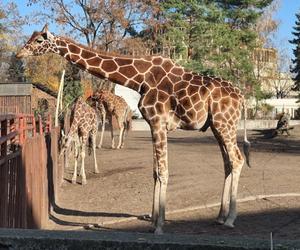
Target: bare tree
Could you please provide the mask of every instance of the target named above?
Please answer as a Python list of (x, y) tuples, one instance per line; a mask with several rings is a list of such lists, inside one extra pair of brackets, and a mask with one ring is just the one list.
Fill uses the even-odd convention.
[(44, 22), (45, 18), (59, 25), (63, 32), (76, 39), (81, 40), (84, 38), (88, 46), (92, 48), (97, 48), (111, 52), (120, 50), (121, 42), (137, 32), (135, 31), (142, 28), (146, 21), (151, 19), (155, 12), (153, 10), (155, 5), (157, 5), (157, 1), (153, 0), (68, 0), (28, 0), (29, 5), (38, 5), (42, 7), (40, 12), (34, 15), (38, 16), (40, 22)]

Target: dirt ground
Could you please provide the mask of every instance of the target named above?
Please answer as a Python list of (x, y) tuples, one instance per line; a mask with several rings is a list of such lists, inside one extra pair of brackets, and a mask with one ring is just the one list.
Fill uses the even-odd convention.
[[(244, 167), (241, 175), (238, 196), (239, 201), (237, 206), (239, 214), (233, 230), (215, 224), (214, 220), (218, 213), (224, 176), (222, 159), (218, 145), (210, 130), (205, 133), (194, 131), (179, 131), (169, 133), (169, 183), (167, 193), (167, 209), (165, 232), (170, 233), (233, 236), (268, 239), (272, 231), (274, 239), (300, 239), (300, 127), (295, 127), (291, 132), (291, 136), (280, 135), (274, 138), (269, 138), (268, 131), (249, 131), (249, 138), (252, 144), (251, 153), (251, 162), (252, 168)], [(86, 161), (87, 185), (82, 186), (80, 176), (77, 184), (72, 184), (70, 180), (72, 175), (72, 162), (69, 168), (65, 170), (65, 182), (61, 188), (52, 214), (48, 229), (78, 230), (90, 229), (97, 230), (119, 230), (124, 231), (147, 232), (153, 230), (150, 222), (139, 217), (151, 213), (153, 184), (152, 171), (152, 148), (150, 132), (130, 132), (127, 138), (125, 148), (120, 150), (109, 149), (109, 134), (105, 134), (104, 149), (97, 149), (97, 156), (100, 174), (93, 174), (93, 156), (88, 156)], [(242, 142), (242, 131), (240, 131), (239, 142)]]

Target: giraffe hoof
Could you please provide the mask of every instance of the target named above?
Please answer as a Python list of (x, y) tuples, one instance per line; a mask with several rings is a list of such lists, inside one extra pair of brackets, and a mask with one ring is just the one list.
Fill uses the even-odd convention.
[(86, 180), (82, 180), (82, 185), (86, 185), (87, 183), (87, 181)]
[(95, 148), (100, 149), (103, 147), (98, 145), (98, 146)]
[(229, 228), (233, 229), (235, 227), (233, 223), (231, 222), (227, 222), (227, 220), (224, 224), (224, 227), (225, 225), (228, 229)]
[(216, 224), (219, 225), (224, 225), (225, 221), (224, 222), (224, 218), (217, 218), (215, 221)]
[(98, 174), (100, 173), (99, 170), (94, 170), (96, 171), (93, 173)]
[(72, 184), (76, 184), (76, 179), (72, 179)]
[(162, 235), (163, 233), (163, 231), (161, 227), (157, 227), (154, 232), (155, 235)]

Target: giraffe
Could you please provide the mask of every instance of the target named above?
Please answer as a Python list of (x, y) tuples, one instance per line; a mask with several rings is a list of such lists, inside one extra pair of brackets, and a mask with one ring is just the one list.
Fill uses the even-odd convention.
[(85, 147), (91, 133), (92, 140), (92, 144), (93, 152), (95, 167), (95, 173), (99, 173), (96, 156), (96, 137), (98, 124), (95, 110), (86, 103), (83, 99), (83, 97), (78, 97), (75, 102), (72, 108), (72, 124), (69, 132), (67, 136), (63, 139), (61, 152), (60, 155), (62, 155), (71, 144), (74, 140), (75, 144), (75, 157), (74, 170), (72, 179), (72, 183), (75, 184), (77, 176), (77, 167), (79, 155), (79, 149), (81, 146), (81, 169), (82, 185), (86, 185), (86, 176), (84, 167), (85, 163)]
[(112, 143), (110, 147), (115, 148), (114, 138), (113, 131), (112, 117), (115, 116), (120, 130), (119, 138), (119, 142), (117, 148), (117, 149), (124, 148), (125, 127), (127, 131), (130, 129), (131, 123), (132, 112), (129, 106), (123, 98), (114, 94), (108, 90), (101, 90), (94, 93), (90, 99), (96, 101), (98, 104), (98, 108), (100, 115), (102, 119), (102, 127), (100, 140), (98, 145), (98, 149), (102, 147), (103, 137), (105, 126), (106, 117), (107, 117), (110, 125), (111, 131), (111, 137)]
[[(231, 83), (220, 78), (201, 75), (191, 72), (176, 64), (170, 59), (159, 56), (137, 58), (133, 57), (119, 56), (112, 55), (91, 49), (68, 38), (56, 36), (49, 32), (46, 25), (41, 32), (34, 32), (29, 40), (17, 54), (19, 58), (31, 56), (36, 56), (47, 53), (56, 53), (95, 76), (106, 79), (139, 92), (141, 96), (138, 106), (143, 117), (150, 126), (153, 148), (153, 175), (154, 181), (152, 215), (152, 223), (155, 228), (154, 233), (162, 235), (165, 216), (166, 195), (169, 173), (168, 175), (167, 133), (178, 128), (190, 130), (198, 130), (204, 132), (210, 127), (219, 145), (223, 158), (225, 174), (219, 214), (216, 221), (228, 227), (234, 227), (234, 222), (237, 216), (236, 207), (236, 202), (239, 177), (244, 163), (244, 159), (237, 145), (237, 124), (241, 115), (241, 110), (245, 105), (245, 100), (240, 90)], [(249, 163), (249, 143), (247, 139), (245, 127), (244, 132), (244, 147), (247, 163)]]

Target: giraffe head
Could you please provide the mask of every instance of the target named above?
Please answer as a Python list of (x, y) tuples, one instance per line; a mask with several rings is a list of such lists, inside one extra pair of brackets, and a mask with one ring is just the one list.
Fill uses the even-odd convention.
[(47, 23), (42, 30), (41, 32), (34, 32), (31, 37), (24, 46), (17, 54), (16, 57), (19, 58), (24, 58), (30, 56), (36, 56), (48, 53), (50, 52), (55, 53), (59, 53), (59, 51), (55, 42), (55, 37), (48, 30), (48, 28)]

